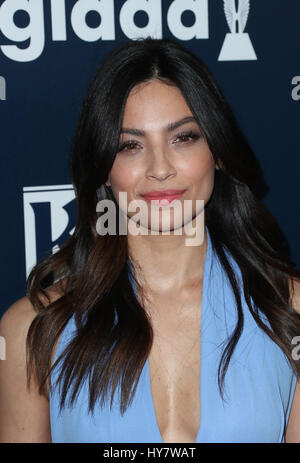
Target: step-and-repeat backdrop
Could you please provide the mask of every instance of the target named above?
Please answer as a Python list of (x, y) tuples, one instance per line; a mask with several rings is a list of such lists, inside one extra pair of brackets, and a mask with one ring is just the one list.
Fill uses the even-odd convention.
[(278, 220), (289, 242), (293, 258), (300, 269), (299, 171), (300, 163), (300, 0), (55, 0), (1, 0), (0, 7), (0, 190), (1, 293), (0, 315), (17, 299), (25, 295), (26, 277), (33, 265), (49, 251), (55, 252), (74, 230), (76, 211), (73, 191), (68, 170), (68, 160), (71, 139), (84, 95), (90, 80), (106, 54), (120, 43), (143, 36), (167, 37), (184, 44), (204, 60), (213, 73), (231, 105), (243, 131), (261, 163), (269, 189), (264, 202)]

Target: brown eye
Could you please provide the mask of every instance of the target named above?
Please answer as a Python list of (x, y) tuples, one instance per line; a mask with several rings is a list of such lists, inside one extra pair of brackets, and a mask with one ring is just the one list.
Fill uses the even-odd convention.
[(123, 151), (131, 151), (137, 148), (138, 146), (138, 144), (134, 141), (129, 141), (124, 143), (119, 147), (118, 152)]
[(190, 140), (190, 137), (187, 135), (183, 135), (180, 137), (178, 137), (182, 140), (180, 141), (186, 142)]
[(127, 144), (126, 147), (127, 149), (132, 150), (130, 149), (135, 149), (136, 148), (136, 144), (133, 142), (131, 142)]
[(196, 133), (192, 132), (188, 132), (186, 133), (182, 133), (176, 136), (175, 143), (183, 143), (183, 144), (192, 142), (198, 140), (200, 137), (200, 135)]

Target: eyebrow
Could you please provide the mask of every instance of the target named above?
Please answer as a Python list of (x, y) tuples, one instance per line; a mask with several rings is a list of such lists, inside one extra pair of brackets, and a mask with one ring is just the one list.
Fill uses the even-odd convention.
[[(168, 132), (172, 131), (185, 124), (189, 122), (196, 122), (195, 118), (191, 116), (190, 116), (183, 118), (175, 122), (172, 122), (168, 124), (167, 129)], [(121, 130), (121, 133), (127, 133), (133, 135), (140, 136), (144, 136), (145, 132), (139, 129), (136, 129), (123, 127)]]

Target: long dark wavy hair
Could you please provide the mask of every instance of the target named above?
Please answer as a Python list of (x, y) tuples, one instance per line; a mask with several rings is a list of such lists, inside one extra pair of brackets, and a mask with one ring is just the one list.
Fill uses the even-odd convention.
[[(204, 133), (215, 162), (222, 167), (215, 171), (215, 182), (212, 195), (205, 207), (205, 218), (212, 244), (228, 277), (236, 299), (237, 324), (222, 354), (218, 370), (219, 390), (223, 398), (224, 379), (230, 359), (243, 329), (244, 320), (241, 299), (243, 295), (256, 324), (283, 350), (297, 376), (300, 371), (300, 366), (291, 356), (291, 339), (300, 333), (300, 315), (292, 308), (293, 280), (300, 278), (300, 274), (290, 257), (288, 245), (278, 224), (262, 203), (265, 188), (261, 169), (222, 92), (205, 64), (187, 49), (174, 41), (147, 38), (126, 43), (112, 52), (99, 67), (87, 90), (71, 145), (70, 167), (77, 205), (77, 223), (73, 234), (54, 255), (49, 255), (35, 266), (28, 277), (27, 294), (37, 313), (30, 327), (27, 338), (27, 377), (28, 385), (34, 371), (38, 381), (40, 394), (48, 395), (48, 383), (52, 369), (60, 363), (61, 369), (57, 382), (63, 382), (60, 409), (64, 407), (69, 393), (69, 404), (73, 404), (83, 381), (89, 379), (89, 411), (93, 412), (97, 400), (102, 406), (109, 397), (111, 406), (117, 385), (121, 385), (120, 410), (123, 414), (132, 401), (141, 372), (151, 349), (153, 334), (151, 323), (143, 306), (143, 287), (136, 281), (140, 302), (136, 296), (130, 280), (134, 275), (128, 259), (128, 244), (126, 235), (98, 235), (96, 228), (97, 218), (96, 205), (101, 197), (101, 188), (107, 180), (117, 152), (125, 105), (129, 93), (135, 85), (154, 79), (159, 79), (180, 89), (196, 120)], [(72, 315), (75, 320), (78, 332), (51, 367), (51, 358), (55, 344)], [(226, 255), (226, 249), (230, 252), (241, 270), (243, 287), (239, 287), (236, 276)], [(50, 299), (48, 288), (57, 288), (58, 298)], [(268, 318), (271, 329), (261, 320), (260, 311)], [(110, 189), (107, 195), (116, 202)]]

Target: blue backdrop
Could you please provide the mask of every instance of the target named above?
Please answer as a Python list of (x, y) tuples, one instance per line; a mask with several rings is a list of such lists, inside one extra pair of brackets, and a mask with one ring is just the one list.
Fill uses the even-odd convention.
[(110, 0), (0, 0), (0, 44), (1, 184), (0, 234), (1, 244), (1, 296), (0, 315), (13, 302), (24, 295), (26, 276), (32, 266), (50, 250), (54, 251), (72, 232), (76, 215), (74, 196), (68, 170), (70, 143), (83, 98), (89, 82), (105, 55), (117, 45), (143, 35), (172, 38), (187, 46), (206, 62), (229, 101), (244, 133), (261, 163), (269, 189), (264, 202), (278, 220), (290, 244), (293, 259), (300, 269), (300, 259), (298, 199), (299, 183), (300, 41), (300, 4), (299, 0)]

